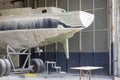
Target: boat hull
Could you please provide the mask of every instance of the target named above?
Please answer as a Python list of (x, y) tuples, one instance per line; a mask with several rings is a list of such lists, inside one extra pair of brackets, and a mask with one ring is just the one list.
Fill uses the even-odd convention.
[(52, 28), (50, 29), (31, 29), (17, 30), (1, 31), (0, 34), (0, 49), (1, 53), (5, 52), (6, 50), (6, 46), (8, 45), (15, 49), (15, 50), (19, 51), (29, 48), (33, 48), (39, 46), (43, 46), (54, 43), (58, 42), (62, 42), (60, 41), (73, 37), (74, 34), (82, 29), (83, 28), (61, 28), (63, 29), (59, 28)]

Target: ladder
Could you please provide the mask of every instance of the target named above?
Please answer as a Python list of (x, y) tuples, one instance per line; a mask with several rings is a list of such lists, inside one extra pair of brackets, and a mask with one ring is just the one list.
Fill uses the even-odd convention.
[(55, 69), (57, 73), (64, 73), (61, 71), (61, 67), (56, 65), (56, 62), (54, 61), (46, 61), (46, 71), (48, 75), (49, 70), (48, 69), (49, 65), (51, 65), (53, 66), (51, 67)]

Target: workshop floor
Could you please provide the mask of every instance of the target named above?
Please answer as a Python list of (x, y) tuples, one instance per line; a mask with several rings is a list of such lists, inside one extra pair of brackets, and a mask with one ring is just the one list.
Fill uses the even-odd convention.
[[(61, 74), (48, 74), (50, 75), (42, 74), (11, 74), (11, 75), (0, 77), (0, 80), (80, 80), (79, 75), (80, 74), (63, 74), (65, 75)], [(112, 77), (110, 76), (106, 76), (96, 75), (92, 75), (92, 76), (91, 80), (112, 80)], [(87, 80), (86, 76), (85, 78), (84, 76), (82, 80)]]

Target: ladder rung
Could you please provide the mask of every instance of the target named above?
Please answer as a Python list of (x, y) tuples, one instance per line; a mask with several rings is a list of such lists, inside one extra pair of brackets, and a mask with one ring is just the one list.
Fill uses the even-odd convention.
[(62, 67), (56, 66), (52, 68), (60, 69)]
[(63, 71), (59, 72), (62, 74), (66, 74), (67, 73)]

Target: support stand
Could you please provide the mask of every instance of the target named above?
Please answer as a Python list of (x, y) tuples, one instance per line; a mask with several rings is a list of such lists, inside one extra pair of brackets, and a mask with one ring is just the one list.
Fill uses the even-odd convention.
[[(20, 52), (15, 51), (11, 46), (7, 45), (7, 60), (8, 58), (10, 62), (12, 67), (12, 71), (16, 72), (19, 71), (24, 71), (28, 70), (28, 71), (32, 70), (32, 66), (30, 64), (31, 57), (30, 59), (31, 54), (29, 49), (25, 49), (24, 51)], [(13, 63), (13, 58), (12, 60), (11, 55), (16, 55), (14, 56), (20, 55), (18, 56), (23, 55), (27, 55), (26, 59), (25, 59), (24, 63), (21, 68), (16, 68), (15, 66), (15, 62), (14, 64), (15, 60)], [(28, 67), (27, 68), (25, 67), (27, 64)], [(29, 53), (26, 52), (29, 50)]]

